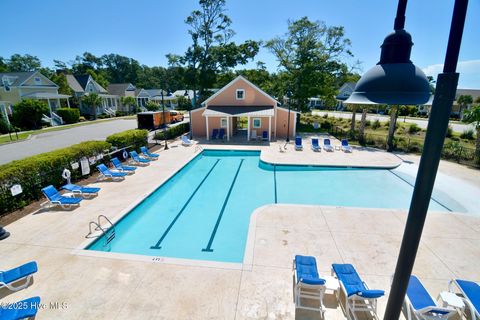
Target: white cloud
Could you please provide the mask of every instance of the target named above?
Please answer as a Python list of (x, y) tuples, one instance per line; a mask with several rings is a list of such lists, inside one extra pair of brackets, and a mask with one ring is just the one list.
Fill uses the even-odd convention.
[[(466, 61), (459, 61), (457, 65), (457, 70), (460, 74), (458, 88), (467, 89), (480, 89), (480, 60), (468, 60)], [(438, 73), (443, 72), (443, 64), (434, 64), (426, 67), (422, 69), (427, 76), (433, 76), (436, 80)]]

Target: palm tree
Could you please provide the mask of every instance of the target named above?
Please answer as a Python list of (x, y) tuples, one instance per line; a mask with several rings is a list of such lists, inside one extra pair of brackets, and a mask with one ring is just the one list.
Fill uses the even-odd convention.
[(388, 132), (387, 149), (388, 152), (393, 151), (394, 147), (393, 140), (394, 142), (394, 135), (396, 127), (396, 124), (398, 116), (398, 106), (396, 105), (392, 105), (390, 111), (390, 120)]
[(362, 144), (363, 143), (365, 139), (364, 135), (366, 124), (367, 108), (364, 106), (362, 110), (361, 123), (360, 122), (359, 136), (359, 140)]
[(128, 112), (131, 112), (135, 110), (136, 108), (136, 100), (135, 98), (130, 96), (126, 96), (121, 98), (121, 102), (123, 105), (128, 107)]
[(475, 152), (477, 161), (480, 161), (480, 105), (476, 105), (471, 108), (471, 110), (466, 110), (464, 117), (463, 116), (463, 121), (471, 124), (474, 124), (476, 131), (476, 148)]
[(88, 106), (90, 106), (92, 109), (93, 114), (95, 120), (97, 117), (97, 106), (101, 105), (102, 101), (102, 98), (96, 93), (90, 93), (88, 94), (83, 96), (82, 98), (82, 102)]
[(460, 95), (457, 100), (458, 105), (460, 106), (459, 111), (459, 116), (461, 120), (462, 118), (462, 110), (473, 103), (473, 99), (471, 95)]

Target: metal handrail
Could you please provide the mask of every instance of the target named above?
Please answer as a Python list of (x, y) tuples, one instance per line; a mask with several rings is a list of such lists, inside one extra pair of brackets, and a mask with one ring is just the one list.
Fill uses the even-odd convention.
[[(97, 221), (98, 221), (97, 225), (101, 226), (100, 219), (103, 217), (110, 225), (110, 226), (107, 230), (107, 232), (110, 228), (114, 228), (114, 224), (104, 215), (102, 215), (102, 214), (98, 216)], [(98, 226), (95, 230), (100, 230)]]

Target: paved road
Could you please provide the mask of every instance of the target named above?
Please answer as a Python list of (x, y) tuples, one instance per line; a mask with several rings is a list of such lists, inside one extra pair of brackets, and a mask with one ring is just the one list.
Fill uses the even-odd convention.
[[(313, 111), (312, 114), (322, 116), (327, 113), (329, 117), (344, 118), (352, 119), (352, 114), (348, 112), (337, 112), (317, 111)], [(457, 123), (450, 123), (451, 128), (452, 126), (453, 131), (461, 133), (468, 129), (474, 129), (473, 125)], [(412, 123), (416, 123), (420, 128), (427, 129), (428, 119), (416, 119), (406, 118), (405, 122)], [(387, 115), (367, 114), (367, 120), (373, 121), (377, 120), (384, 122), (389, 121), (390, 117)], [(358, 122), (361, 118), (361, 113), (357, 113), (356, 118)], [(397, 121), (400, 122), (404, 122), (404, 118), (405, 117), (399, 117)]]
[(104, 140), (108, 135), (127, 130), (137, 128), (137, 123), (136, 119), (118, 119), (66, 129), (64, 130), (47, 132), (32, 136), (31, 139), (9, 144), (0, 145), (0, 164), (4, 164), (14, 160), (22, 159), (26, 157), (41, 153), (50, 151), (89, 140)]

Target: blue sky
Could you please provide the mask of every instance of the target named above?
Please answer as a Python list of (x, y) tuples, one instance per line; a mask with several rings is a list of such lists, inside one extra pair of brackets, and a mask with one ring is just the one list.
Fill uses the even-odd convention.
[[(130, 1), (114, 0), (89, 0), (75, 1), (55, 0), (0, 1), (0, 11), (2, 15), (2, 28), (0, 46), (0, 56), (7, 57), (14, 53), (38, 55), (45, 66), (53, 66), (53, 59), (68, 61), (86, 51), (98, 55), (116, 53), (137, 59), (141, 64), (166, 66), (165, 53), (182, 53), (190, 43), (184, 20), (189, 13), (198, 6), (196, 0), (179, 0), (175, 1), (143, 0)], [(233, 29), (237, 32), (234, 40), (240, 42), (248, 39), (267, 40), (286, 31), (288, 20), (307, 16), (312, 20), (323, 20), (329, 25), (344, 25), (347, 35), (352, 41), (352, 51), (357, 59), (362, 61), (363, 73), (378, 62), (381, 44), (385, 36), (392, 31), (397, 4), (395, 0), (339, 0), (333, 1), (317, 0), (227, 0), (228, 15), (233, 19)], [(407, 9), (406, 30), (411, 33), (415, 44), (412, 51), (412, 61), (429, 75), (435, 75), (442, 70), (454, 0), (410, 0)], [(459, 88), (480, 88), (480, 0), (470, 0), (458, 70), (461, 74)], [(263, 48), (255, 60), (266, 62), (269, 71), (276, 71), (277, 65), (274, 56)]]

